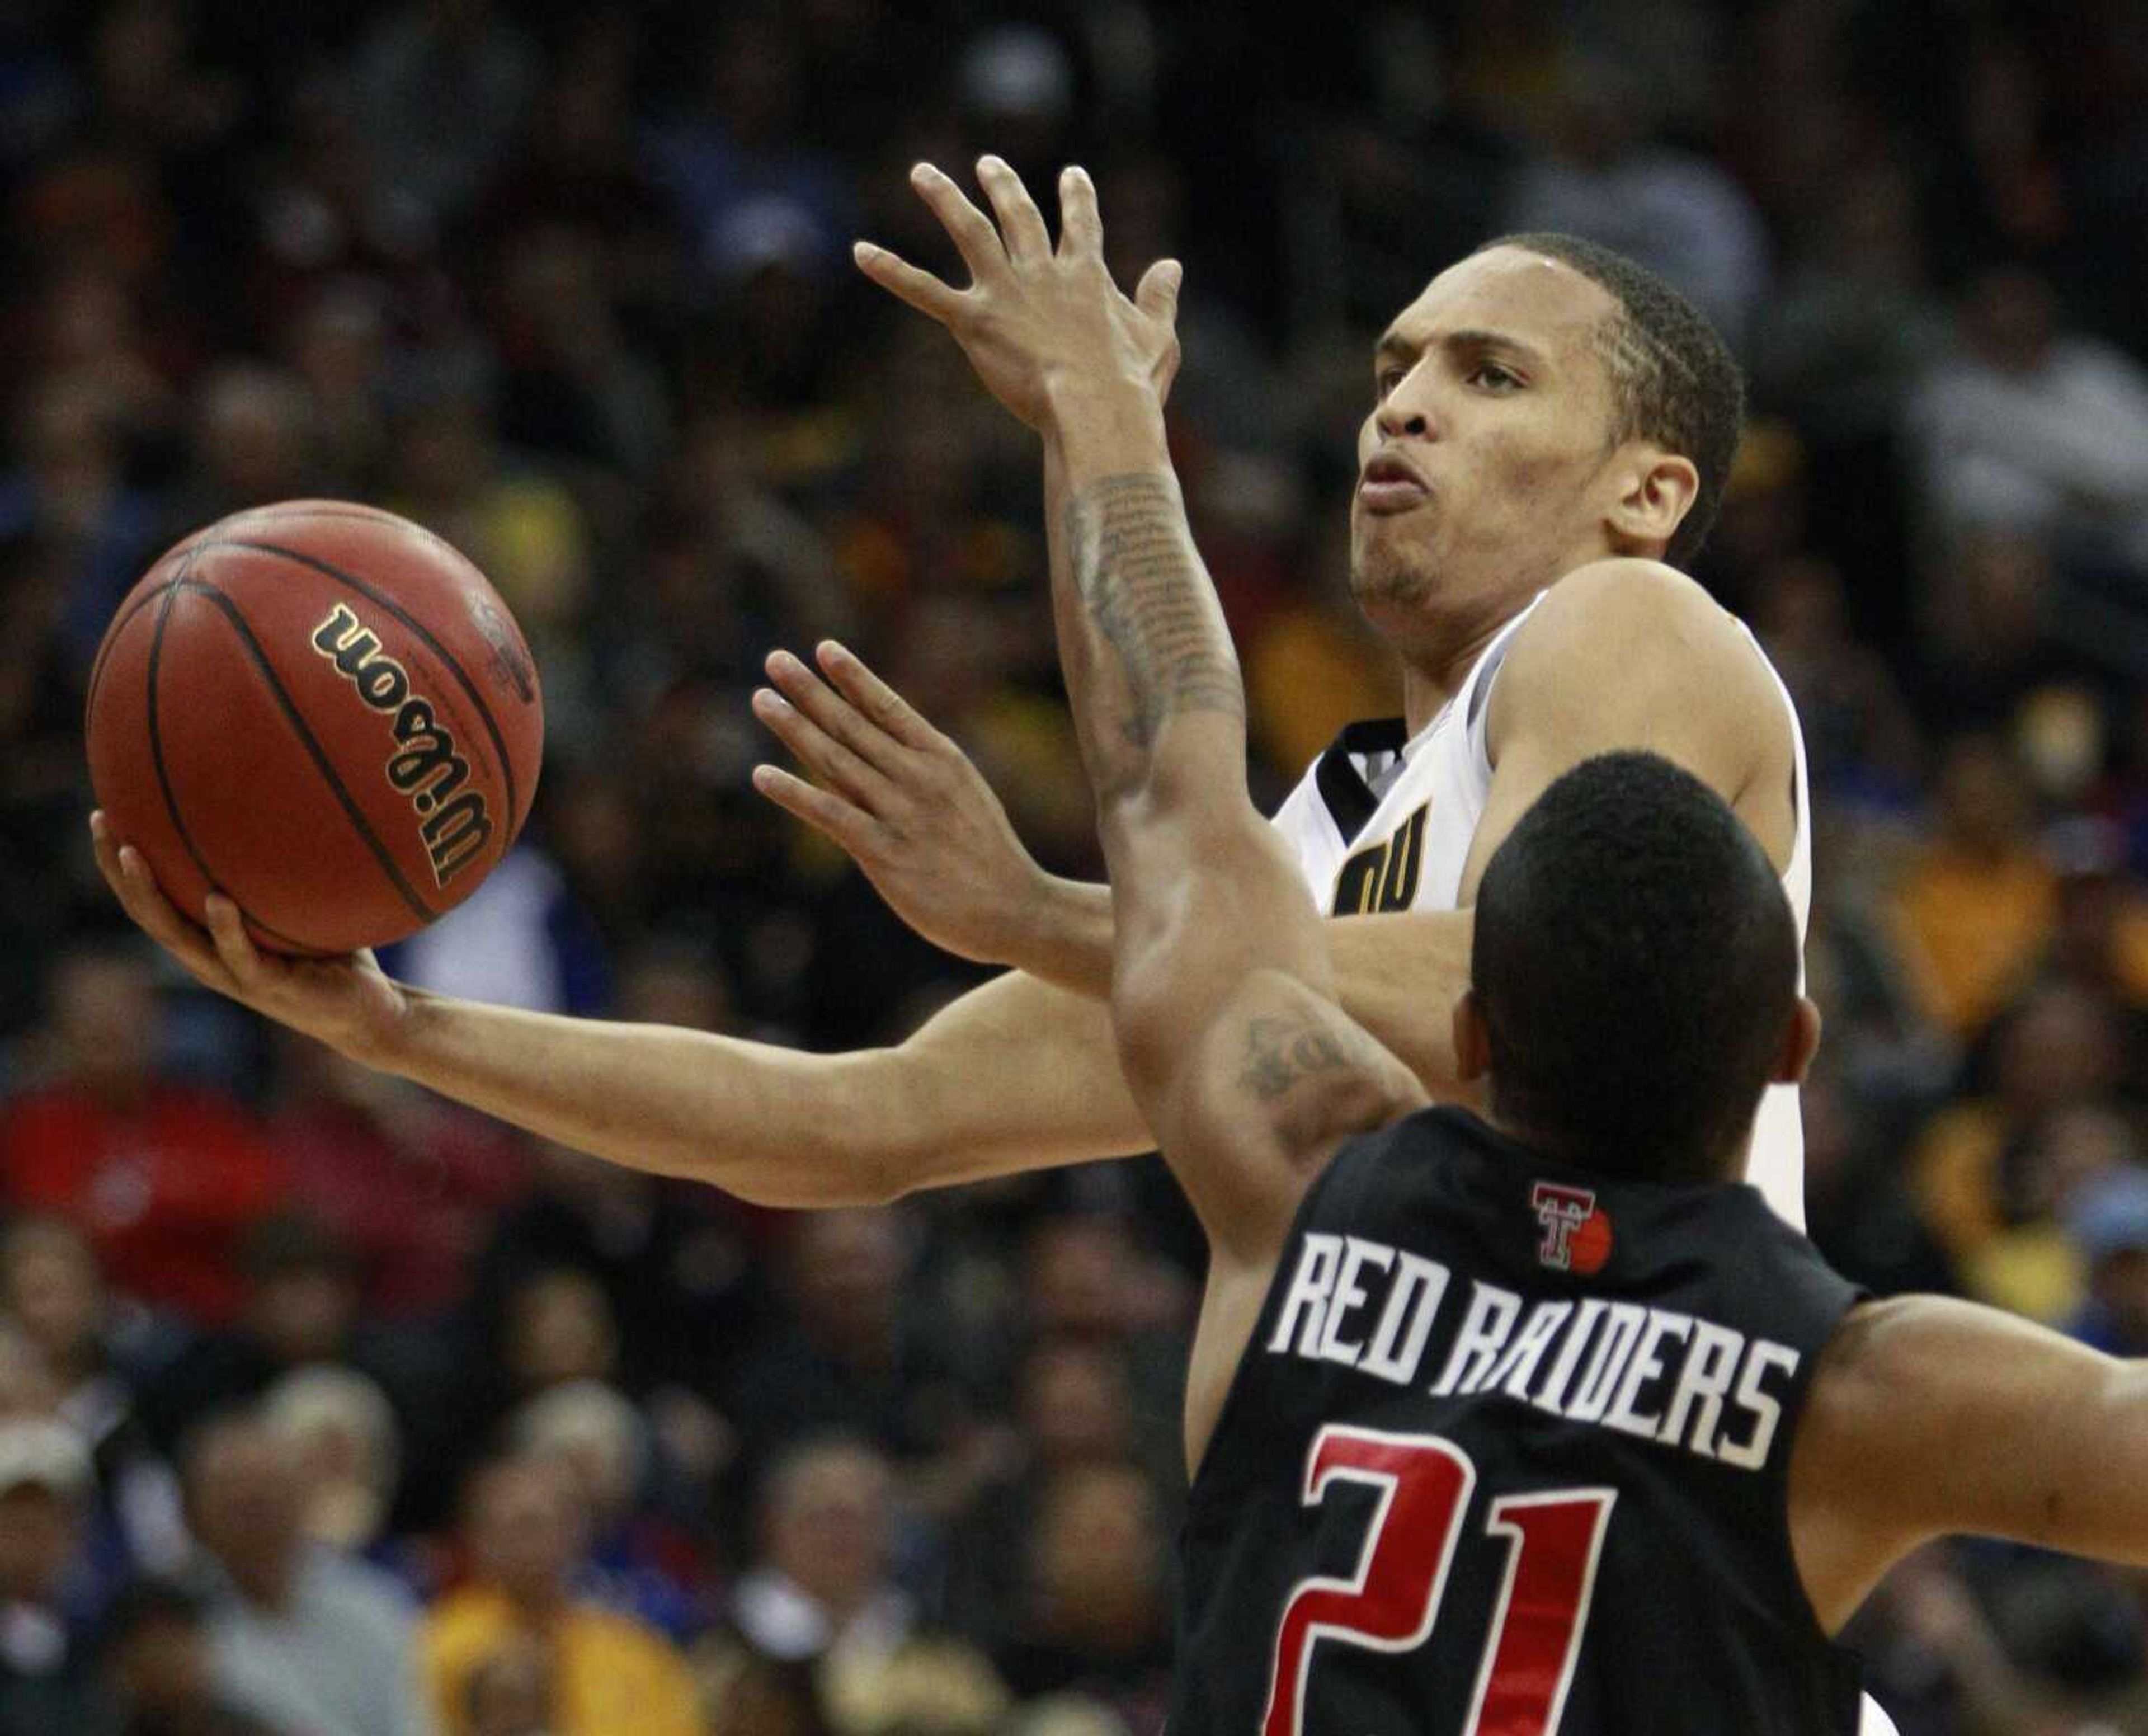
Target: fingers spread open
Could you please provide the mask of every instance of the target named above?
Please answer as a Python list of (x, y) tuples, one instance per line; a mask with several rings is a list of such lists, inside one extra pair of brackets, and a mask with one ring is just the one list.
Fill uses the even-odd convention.
[(1061, 249), (1065, 257), (1102, 258), (1102, 232), (1095, 185), (1086, 170), (1078, 166), (1069, 166), (1060, 176), (1059, 188), (1061, 223)]
[(893, 689), (852, 653), (835, 640), (826, 640), (816, 649), (820, 667), (839, 692), (879, 728), (904, 745), (921, 751), (937, 750), (946, 744), (943, 735)]
[(1145, 314), (1169, 324), (1175, 323), (1180, 288), (1183, 275), (1182, 268), (1176, 259), (1165, 258), (1154, 262), (1143, 274), (1136, 290), (1135, 301)]
[(943, 324), (951, 322), (962, 304), (962, 294), (931, 273), (908, 263), (892, 252), (861, 240), (854, 245), (854, 260), (866, 277), (912, 308)]
[(757, 690), (751, 700), (755, 716), (780, 739), (797, 760), (820, 781), (835, 788), (851, 800), (875, 813), (884, 810), (892, 792), (887, 780), (876, 769), (783, 695), (765, 689)]
[(770, 800), (834, 840), (847, 854), (862, 861), (876, 853), (881, 830), (871, 815), (843, 798), (775, 767), (764, 765), (755, 768), (751, 776), (755, 789)]
[(997, 231), (952, 180), (931, 164), (921, 163), (912, 171), (911, 182), (949, 233), (976, 282), (1003, 276), (1008, 259)]
[(1016, 172), (1001, 158), (990, 154), (978, 160), (978, 179), (991, 203), (1009, 256), (1017, 263), (1048, 258), (1051, 251), (1051, 238), (1041, 214)]

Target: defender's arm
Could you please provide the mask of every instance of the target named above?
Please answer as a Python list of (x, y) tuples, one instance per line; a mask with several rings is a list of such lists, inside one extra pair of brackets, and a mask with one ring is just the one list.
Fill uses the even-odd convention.
[[(1046, 369), (1049, 424), (1067, 489), (1066, 559), (1053, 578), (1054, 618), (1078, 737), (1094, 790), (1114, 901), (1112, 1016), (1128, 1084), (1202, 1220), (1218, 1257), (1265, 1268), (1280, 1247), (1312, 1166), (1348, 1132), (1381, 1124), (1424, 1099), (1421, 1086), (1339, 1007), (1322, 931), (1286, 847), (1254, 810), (1245, 790), (1244, 691), (1219, 605), (1192, 543), (1165, 444), (1161, 405), (1147, 379), (1096, 364), (1111, 342), (1100, 335), (1077, 360)], [(1059, 297), (1070, 328), (1117, 299), (1103, 268), (1092, 187), (1077, 170), (1062, 178), (1061, 271), (1039, 293)]]
[(2148, 1558), (2148, 1363), (2117, 1361), (2027, 1322), (1981, 1307), (1929, 1296), (1872, 1303), (1851, 1312), (1823, 1355), (1792, 1449), (1789, 1519), (1795, 1558), (1816, 1613), (1829, 1632), (1838, 1629), (1891, 1565), (1930, 1538), (1953, 1533), (1993, 1536), (2138, 1567)]

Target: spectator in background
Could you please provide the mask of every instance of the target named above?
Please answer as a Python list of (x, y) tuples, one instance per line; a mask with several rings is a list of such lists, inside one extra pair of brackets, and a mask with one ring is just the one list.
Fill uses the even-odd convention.
[[(2120, 1083), (2116, 1029), (2109, 1005), (2075, 985), (2054, 982), (2035, 990), (2001, 1019), (1987, 1045), (1989, 1082), (1983, 1092), (1943, 1105), (1921, 1130), (1910, 1154), (1910, 1172), (1925, 1217), (1960, 1266), (1973, 1292), (2000, 1305), (2045, 1315), (2069, 1303), (2068, 1275), (2032, 1267), (2025, 1289), (2005, 1261), (1987, 1262), (2005, 1231), (2049, 1215), (2064, 1189), (2047, 1180), (2026, 1188), (2012, 1185), (2008, 1156), (2070, 1111), (2108, 1104)], [(1988, 1292), (1980, 1290), (1980, 1281), (2000, 1287)], [(2061, 1163), (2060, 1175), (2078, 1166)]]
[(202, 1550), (210, 1597), (208, 1622), (214, 1680), (223, 1698), (273, 1726), (308, 1736), (424, 1736), (432, 1728), (418, 1685), (414, 1612), (400, 1587), (389, 1575), (307, 1538), (301, 1471), (288, 1446), (254, 1414), (229, 1411), (204, 1423), (189, 1440), (183, 1465), (189, 1522)]
[(916, 1250), (911, 1224), (897, 1207), (801, 1212), (790, 1225), (790, 1240), (778, 1254), (785, 1317), (760, 1340), (732, 1383), (724, 1409), (741, 1432), (741, 1480), (750, 1488), (789, 1445), (814, 1434), (841, 1432), (868, 1442), (892, 1459), (915, 1464), (947, 1448), (969, 1407), (930, 1333), (906, 1321), (904, 1299)]
[(284, 1161), (294, 1191), (354, 1256), (364, 1308), (392, 1321), (422, 1321), (444, 1316), (466, 1292), (470, 1269), (498, 1212), (519, 1198), (528, 1185), (529, 1162), (521, 1140), (503, 1125), (344, 1060), (323, 1046), (286, 1034), (276, 1040), (276, 1085), (267, 1119), (267, 1133)]
[(1957, 314), (1957, 349), (1937, 359), (1905, 408), (1905, 424), (1932, 528), (1948, 538), (1971, 529), (1995, 529), (2033, 537), (2055, 549), (2115, 559), (2137, 574), (2148, 571), (2148, 371), (2112, 345), (2061, 331), (2058, 304), (2048, 283), (2023, 268), (2000, 266), (1978, 274), (1964, 292)]
[(1705, 312), (1734, 350), (1743, 350), (1754, 309), (1769, 288), (1770, 273), (1766, 233), (1749, 195), (1716, 164), (1703, 155), (1649, 140), (1649, 129), (1662, 95), (1643, 86), (1634, 71), (1608, 55), (1575, 53), (1569, 58), (1548, 155), (1523, 161), (1511, 185), (1502, 227), (1516, 231), (1553, 230), (1580, 236), (1623, 252), (1663, 275)]
[(1893, 807), (1905, 804), (1921, 769), (1923, 745), (1904, 694), (1882, 657), (1852, 634), (1843, 574), (1831, 562), (1814, 556), (1794, 556), (1765, 568), (1755, 579), (1752, 626), (1795, 704), (1804, 738), (1810, 780), (1818, 795)]
[(148, 1578), (123, 1588), (108, 1613), (101, 1637), (104, 1684), (113, 1710), (110, 1736), (305, 1736), (297, 1728), (279, 1729), (221, 1697), (215, 1684), (205, 1610), (202, 1599), (175, 1581)]
[(138, 1300), (169, 1307), (200, 1326), (230, 1320), (242, 1300), (237, 1254), (244, 1235), (281, 1202), (286, 1184), (281, 1164), (251, 1118), (229, 1099), (161, 1078), (154, 1059), (160, 1013), (149, 962), (130, 947), (79, 946), (60, 956), (51, 976), (44, 1026), (38, 1035), (41, 1082), (13, 1096), (0, 1111), (0, 1193), (12, 1209), (54, 1212), (84, 1230), (111, 1282)]
[(1903, 955), (1925, 1015), (1960, 1039), (1976, 1035), (2031, 976), (2053, 934), (2056, 911), (2056, 879), (2035, 836), (2030, 798), (2020, 770), (2000, 740), (1974, 735), (1959, 739), (1946, 749), (1940, 765), (1930, 837), (1917, 849), (1895, 895), (1895, 915)]
[(540, 1643), (525, 1636), (504, 1643), (470, 1671), (464, 1686), (463, 1705), (470, 1736), (550, 1736), (555, 1726), (552, 1711), (555, 1698), (549, 1657)]
[(2075, 1336), (2114, 1357), (2136, 1357), (2148, 1355), (2148, 1174), (2135, 1163), (2109, 1170), (2082, 1187), (2066, 1212), (2065, 1227), (2087, 1269), (2087, 1297), (2072, 1327)]
[(474, 1476), (467, 1494), (463, 1523), (472, 1567), (469, 1581), (435, 1603), (425, 1617), (422, 1645), (428, 1690), (445, 1736), (473, 1736), (471, 1679), (506, 1647), (534, 1644), (542, 1650), (550, 1677), (555, 1736), (700, 1736), (703, 1728), (693, 1682), (681, 1656), (653, 1628), (573, 1595), (569, 1586), (586, 1545), (588, 1516), (574, 1477), (556, 1462), (519, 1457), (494, 1462)]
[(599, 242), (582, 229), (553, 222), (518, 232), (504, 246), (501, 269), (502, 436), (515, 447), (558, 462), (596, 467), (626, 480), (644, 481), (653, 475), (670, 447), (669, 402), (655, 374), (631, 348), (617, 317)]
[(1174, 1468), (1182, 1464), (1182, 1434), (1177, 1421), (1182, 1409), (1183, 1362), (1176, 1352), (1191, 1307), (1186, 1281), (1157, 1257), (1136, 1246), (1126, 1217), (1112, 1211), (1074, 1210), (1041, 1216), (1031, 1222), (1023, 1250), (1024, 1320), (1033, 1339), (1091, 1343), (1120, 1360), (1130, 1384), (1136, 1433), (1133, 1456), (1144, 1464)]
[(1837, 1269), (1882, 1296), (1913, 1292), (1953, 1293), (1956, 1283), (1953, 1263), (1917, 1210), (1917, 1202), (1881, 1137), (1862, 1124), (1839, 1067), (1815, 1070), (1804, 1084), (1801, 1100), (1806, 1141), (1806, 1203), (1809, 1234)]
[(586, 512), (573, 494), (549, 474), (504, 451), (499, 442), (494, 371), (483, 349), (434, 354), (404, 369), (392, 426), (391, 467), (383, 505), (422, 522), (465, 554), (485, 573), (514, 614), (545, 672), (548, 714), (555, 697), (569, 701), (578, 690), (581, 650), (575, 635), (589, 599), (591, 533)]
[(1970, 532), (1937, 546), (1939, 557), (1922, 581), (1916, 603), (1920, 704), (1926, 713), (1969, 730), (2003, 729), (2025, 695), (2066, 666), (2052, 635), (2065, 613), (2062, 591), (2048, 550), (2038, 539), (2020, 532), (1995, 527)]
[(240, 1264), (248, 1287), (238, 1317), (228, 1327), (203, 1335), (158, 1374), (143, 1394), (144, 1417), (158, 1441), (176, 1446), (198, 1419), (218, 1408), (258, 1399), (279, 1376), (309, 1365), (344, 1362), (376, 1381), (395, 1404), (413, 1464), (428, 1464), (435, 1478), (450, 1475), (456, 1453), (453, 1399), (468, 1377), (451, 1366), (446, 1348), (422, 1330), (365, 1317), (360, 1311), (358, 1273), (350, 1248), (314, 1217), (288, 1212), (263, 1221), (247, 1237)]
[(358, 499), (369, 492), (387, 457), (385, 374), (389, 357), (388, 324), (381, 291), (360, 278), (327, 282), (291, 316), (283, 341), (286, 363), (304, 387), (309, 399), (307, 417), (323, 493)]
[(996, 1736), (1015, 1703), (984, 1656), (955, 1641), (926, 1639), (910, 1641), (884, 1657), (837, 1660), (821, 1672), (825, 1701), (839, 1736)]
[(384, 966), (400, 979), (435, 992), (481, 999), (538, 1011), (592, 1016), (608, 1011), (612, 992), (610, 967), (600, 941), (558, 868), (534, 841), (519, 842), (474, 893), (444, 916), (387, 951)]
[(1128, 1725), (1107, 1706), (1085, 1696), (1052, 1693), (1028, 1702), (1006, 1725), (1005, 1736), (1129, 1736)]
[(753, 1649), (775, 1660), (884, 1657), (909, 1634), (919, 1618), (916, 1603), (889, 1578), (896, 1488), (886, 1461), (861, 1441), (835, 1435), (792, 1448), (770, 1473), (760, 1507), (760, 1551), (754, 1566), (737, 1582), (730, 1612), (738, 1633)]
[(1132, 1397), (1123, 1349), (1113, 1342), (1057, 1337), (1033, 1344), (1018, 1372), (1013, 1417), (1015, 1451), (954, 1521), (947, 1549), (947, 1618), (960, 1630), (988, 1642), (1007, 1638), (1022, 1607), (1026, 1563), (1015, 1542), (1033, 1535), (1044, 1493), (1061, 1471), (1085, 1465), (1123, 1462), (1134, 1450), (1136, 1429)]
[(157, 1453), (138, 1415), (133, 1377), (115, 1352), (113, 1307), (93, 1252), (78, 1229), (60, 1218), (33, 1216), (18, 1219), (0, 1233), (0, 1314), (35, 1347), (56, 1392), (53, 1416), (75, 1430), (92, 1453), (96, 1487), (90, 1551), (101, 1581), (110, 1586), (136, 1570), (168, 1574), (183, 1565), (188, 1548), (177, 1479)]
[(115, 407), (104, 388), (79, 375), (53, 374), (40, 381), (20, 399), (13, 424), (16, 468), (0, 475), (0, 539), (28, 538), (63, 554), (68, 580), (61, 610), (61, 631), (72, 665), (87, 671), (111, 615), (153, 554), (158, 521), (153, 500), (128, 483)]
[(73, 1602), (80, 1588), (69, 1581), (81, 1573), (92, 1473), (88, 1452), (73, 1432), (55, 1421), (15, 1421), (0, 1424), (0, 1736), (53, 1736), (56, 1732), (98, 1732), (103, 1712), (90, 1652), (88, 1615)]
[(1753, 372), (1756, 386), (1829, 445), (1862, 445), (1891, 439), (1905, 400), (1946, 335), (1944, 318), (1929, 288), (1912, 178), (1905, 164), (1884, 158), (1852, 167), (1809, 213), (1810, 235), (1799, 263), (1758, 314)]
[(217, 369), (195, 388), (193, 422), (189, 444), (190, 467), (164, 504), (158, 539), (166, 545), (239, 509), (321, 493), (313, 402), (304, 379), (290, 370), (253, 362), (233, 362)]
[(340, 1553), (367, 1557), (380, 1540), (391, 1510), (399, 1474), (399, 1434), (393, 1407), (377, 1383), (355, 1370), (326, 1362), (294, 1367), (269, 1387), (259, 1402), (260, 1421), (290, 1456), (299, 1481), (300, 1530), (309, 1540)]
[(517, 1453), (559, 1463), (575, 1479), (590, 1519), (590, 1541), (573, 1583), (575, 1593), (644, 1621), (679, 1644), (687, 1643), (709, 1623), (713, 1592), (695, 1539), (667, 1522), (644, 1502), (644, 1487), (654, 1482), (654, 1441), (649, 1422), (628, 1399), (599, 1380), (577, 1380), (554, 1386), (527, 1402), (509, 1421), (507, 1437)]
[(65, 867), (68, 838), (77, 825), (86, 678), (68, 649), (62, 630), (73, 557), (70, 549), (26, 531), (0, 538), (0, 1042), (13, 1038), (34, 1021), (53, 955), (68, 938), (54, 915), (69, 908), (76, 895)]
[(452, 223), (474, 208), (510, 160), (537, 103), (542, 66), (537, 48), (499, 9), (485, 0), (435, 0), (435, 3), (410, 5), (380, 18), (360, 42), (349, 74), (352, 97), (365, 123), (364, 135), (373, 185), (412, 207), (412, 220), (428, 228)]
[(1097, 1696), (1115, 1707), (1137, 1736), (1158, 1736), (1169, 1688), (1171, 1647), (1169, 1592), (1164, 1553), (1168, 1530), (1153, 1488), (1137, 1468), (1121, 1463), (1073, 1468), (1059, 1473), (1046, 1489), (1036, 1527), (1023, 1541), (1030, 1574), (1021, 1623), (1015, 1638), (998, 1648), (1001, 1671), (1019, 1695), (1072, 1690)]
[(704, 264), (722, 267), (726, 252), (735, 248), (740, 211), (754, 208), (795, 210), (831, 254), (833, 238), (853, 233), (853, 200), (848, 178), (802, 123), (803, 70), (797, 33), (790, 16), (773, 8), (752, 5), (710, 15), (700, 99), (695, 108), (651, 128), (645, 143), (652, 173), (675, 203), (681, 221)]
[(705, 1641), (696, 1653), (697, 1676), (708, 1713), (710, 1736), (839, 1736), (824, 1706), (816, 1670), (809, 1662), (776, 1662), (740, 1645), (720, 1647)]
[[(717, 1372), (743, 1352), (756, 1320), (755, 1284), (743, 1215), (708, 1191), (671, 1184), (555, 1146), (539, 1146), (529, 1193), (495, 1219), (489, 1241), (478, 1260), (466, 1310), (477, 1342), (494, 1357), (509, 1343), (511, 1300), (534, 1277), (562, 1269), (588, 1275), (596, 1284), (612, 1329), (625, 1347), (619, 1384), (637, 1399), (671, 1383), (705, 1393), (713, 1392)], [(606, 1377), (613, 1372), (609, 1357), (580, 1372)]]

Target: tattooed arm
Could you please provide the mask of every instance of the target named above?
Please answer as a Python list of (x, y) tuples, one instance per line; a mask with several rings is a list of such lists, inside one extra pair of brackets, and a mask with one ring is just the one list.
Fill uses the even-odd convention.
[[(1066, 560), (1054, 574), (1054, 615), (1077, 731), (1094, 789), (1115, 905), (1112, 1015), (1126, 1078), (1202, 1221), (1219, 1260), (1266, 1280), (1308, 1181), (1344, 1136), (1383, 1124), (1426, 1100), (1417, 1079), (1340, 1008), (1323, 931), (1286, 845), (1253, 809), (1247, 789), (1243, 686), (1219, 605), (1193, 544), (1166, 447), (1156, 389), (1141, 373), (1071, 364), (1046, 371), (1046, 436), (1065, 474)], [(1085, 177), (1061, 184), (1066, 248), (1077, 248), (1094, 220)]]

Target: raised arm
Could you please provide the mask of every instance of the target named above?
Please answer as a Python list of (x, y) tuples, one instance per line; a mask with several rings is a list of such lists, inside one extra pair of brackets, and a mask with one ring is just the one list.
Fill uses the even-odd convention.
[(1053, 445), (1066, 494), (1062, 559), (1053, 562), (1052, 606), (1077, 736), (1094, 791), (1113, 896), (1112, 1008), (1121, 1060), (1133, 1095), (1207, 1227), (1217, 1265), (1266, 1268), (1280, 1246), (1310, 1168), (1346, 1132), (1387, 1121), (1423, 1089), (1336, 1004), (1326, 946), (1292, 860), (1247, 799), (1243, 689), (1217, 599), (1193, 547), (1166, 449), (1158, 379), (1174, 349), (1175, 266), (1152, 268), (1133, 301), (1118, 293), (1105, 264), (1093, 185), (1079, 168), (1061, 174), (1058, 245), (1013, 170), (989, 157), (978, 168), (997, 226), (941, 175), (921, 169), (916, 182), (955, 240), (973, 278), (966, 293), (869, 248), (860, 256), (870, 274), (954, 330), (1001, 397)]
[(1814, 1610), (1830, 1633), (1839, 1628), (1891, 1565), (1930, 1539), (1952, 1533), (1992, 1536), (2133, 1566), (2148, 1565), (2148, 1364), (2117, 1361), (2013, 1316), (1964, 1302), (1920, 1296), (1869, 1305), (1852, 1312), (1824, 1354), (1797, 1431), (1791, 1467), (1790, 1523), (1795, 1556)]

